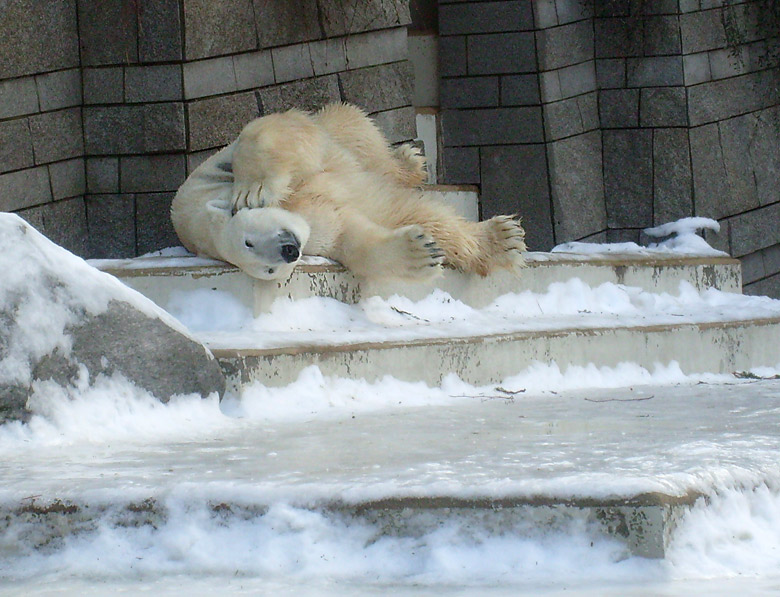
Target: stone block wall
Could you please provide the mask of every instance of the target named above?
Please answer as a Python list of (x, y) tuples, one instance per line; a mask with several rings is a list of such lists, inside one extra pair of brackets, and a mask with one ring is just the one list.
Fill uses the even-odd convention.
[(406, 29), (412, 17), (406, 0), (152, 0), (103, 0), (100, 4), (86, 0), (9, 0), (0, 15), (0, 210), (18, 212), (60, 244), (81, 255), (92, 257), (127, 257), (178, 244), (167, 214), (176, 189), (198, 164), (233, 139), (249, 120), (265, 113), (295, 107), (312, 109), (333, 101), (348, 101), (364, 107), (396, 143), (415, 138), (411, 69), (407, 60)]
[(518, 0), (439, 0), (441, 128), (440, 182), (480, 184), (484, 218), (499, 212), (519, 212), (524, 216), (530, 248), (543, 251), (568, 240), (641, 241), (643, 228), (695, 214), (720, 220), (722, 233), (707, 240), (743, 260), (745, 291), (780, 296), (780, 191), (776, 182), (780, 166), (780, 73), (769, 49), (779, 42), (761, 33), (761, 1), (711, 0), (536, 0), (531, 3)]

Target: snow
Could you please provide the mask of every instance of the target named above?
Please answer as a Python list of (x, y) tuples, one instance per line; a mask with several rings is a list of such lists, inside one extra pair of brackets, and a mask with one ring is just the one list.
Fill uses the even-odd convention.
[(670, 236), (670, 238), (654, 243), (644, 247), (632, 242), (616, 243), (602, 243), (570, 242), (559, 245), (552, 249), (552, 252), (560, 252), (584, 254), (592, 254), (615, 253), (629, 255), (677, 254), (691, 256), (728, 256), (723, 252), (713, 248), (696, 232), (700, 230), (711, 230), (719, 233), (720, 227), (718, 222), (709, 218), (697, 217), (687, 217), (680, 220), (644, 230), (645, 234), (652, 237), (659, 238)]
[(227, 348), (266, 348), (312, 344), (346, 344), (366, 342), (405, 341), (427, 338), (460, 337), (528, 331), (557, 330), (576, 328), (619, 327), (675, 324), (684, 321), (702, 323), (707, 322), (780, 317), (780, 301), (765, 297), (749, 296), (709, 289), (700, 292), (687, 282), (681, 282), (678, 294), (652, 293), (636, 287), (607, 283), (592, 287), (577, 278), (551, 284), (545, 292), (537, 293), (529, 291), (504, 294), (482, 309), (470, 307), (442, 290), (436, 290), (419, 301), (395, 295), (388, 298), (370, 297), (352, 305), (328, 298), (316, 297), (294, 300), (284, 297), (276, 299), (268, 312), (253, 318), (249, 310), (226, 291), (175, 292), (166, 308), (212, 349)]
[(103, 313), (111, 300), (124, 300), (149, 316), (159, 318), (188, 337), (190, 332), (175, 319), (148, 299), (129, 289), (115, 278), (99, 271), (68, 251), (54, 244), (15, 214), (0, 213), (0, 269), (3, 273), (3, 282), (0, 286), (0, 314), (14, 314), (7, 349), (0, 352), (0, 383), (13, 384), (28, 384), (31, 380), (31, 363), (58, 349), (67, 355), (71, 347), (66, 328), (80, 320), (84, 312), (94, 316)]
[[(615, 367), (567, 367), (538, 362), (493, 386), (474, 387), (450, 374), (438, 388), (385, 377), (374, 382), (328, 377), (310, 366), (291, 385), (275, 388), (252, 384), (221, 401), (179, 395), (165, 405), (119, 376), (80, 382), (68, 389), (36, 381), (29, 422), (0, 425), (0, 508), (7, 510), (49, 496), (92, 504), (94, 525), (61, 535), (23, 516), (10, 516), (0, 528), (0, 581), (7, 595), (139, 593), (167, 594), (412, 595), (646, 595), (763, 595), (780, 585), (780, 434), (776, 425), (780, 411), (780, 364), (751, 371), (759, 380), (704, 373), (685, 375), (674, 361), (646, 369), (627, 361)], [(395, 340), (578, 327), (732, 320), (780, 316), (780, 301), (694, 288), (683, 282), (676, 294), (658, 294), (609, 282), (592, 288), (577, 278), (551, 285), (545, 292), (510, 293), (477, 310), (438, 290), (422, 300), (371, 297), (351, 306), (326, 298), (275, 301), (269, 313), (257, 317), (227, 292), (199, 291), (172, 293), (167, 309), (197, 337), (215, 346), (267, 347), (315, 342), (334, 343)], [(433, 520), (418, 534), (389, 533), (373, 520), (341, 516), (313, 506), (336, 497), (347, 504), (392, 497), (447, 495), (458, 497), (552, 496), (605, 498), (654, 491), (680, 496), (692, 490), (709, 494), (680, 520), (665, 560), (653, 561), (627, 555), (625, 547), (576, 517), (552, 527), (517, 522), (498, 533), (476, 515)], [(1, 356), (0, 375), (29, 379), (24, 359), (68, 344), (64, 331), (80, 304), (98, 314), (115, 295), (170, 321), (168, 314), (25, 227), (36, 252), (23, 251), (16, 239), (21, 219), (0, 215), (0, 253), (6, 261), (6, 279), (26, 289), (17, 315), (29, 338)], [(654, 236), (676, 235), (649, 248), (567, 245), (557, 250), (716, 255), (695, 232), (718, 224), (698, 217), (646, 232)], [(133, 524), (115, 507), (152, 497), (165, 506), (166, 515), (152, 524)], [(170, 263), (194, 258), (176, 248), (138, 261)], [(64, 273), (62, 288), (45, 290), (46, 271)], [(61, 299), (62, 309), (41, 309), (49, 291)], [(0, 285), (0, 308), (18, 300)], [(214, 513), (213, 504), (230, 503), (236, 509)]]

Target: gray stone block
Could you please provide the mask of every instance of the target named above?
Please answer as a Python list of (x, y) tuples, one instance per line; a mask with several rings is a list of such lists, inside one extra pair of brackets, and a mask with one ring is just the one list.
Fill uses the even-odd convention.
[(594, 15), (593, 7), (587, 2), (583, 2), (580, 0), (557, 0), (555, 2), (558, 21), (561, 25), (575, 21), (579, 21), (590, 18)]
[(595, 58), (621, 58), (642, 56), (643, 42), (642, 28), (637, 26), (635, 19), (627, 18), (597, 18), (594, 23)]
[(603, 231), (607, 227), (602, 169), (602, 145), (600, 132), (595, 131), (548, 144), (547, 153), (550, 171), (550, 181), (555, 231), (555, 242), (559, 243), (584, 238)]
[(399, 27), (397, 28), (389, 29), (348, 36), (345, 41), (346, 61), (347, 68), (354, 69), (382, 64), (407, 60), (408, 56), (406, 28)]
[(473, 75), (508, 74), (537, 72), (534, 34), (529, 32), (505, 33), (474, 36), (469, 36), (467, 46), (468, 74)]
[(652, 2), (647, 2), (642, 7), (644, 14), (648, 15), (659, 14), (664, 14), (677, 15), (680, 11), (680, 4), (679, 0), (655, 0)]
[(692, 191), (693, 185), (690, 161), (690, 151), (688, 133), (687, 129), (657, 129), (653, 136), (653, 156), (654, 196), (653, 225), (658, 225), (694, 215)]
[(780, 202), (765, 207), (735, 216), (729, 219), (732, 253), (734, 257), (740, 257), (777, 244), (777, 224), (780, 220)]
[(312, 61), (307, 43), (275, 48), (271, 50), (274, 68), (275, 80), (278, 83), (289, 82), (289, 81), (313, 77), (314, 73)]
[(45, 163), (82, 156), (84, 149), (81, 113), (80, 108), (72, 108), (64, 110), (33, 115), (29, 119), (36, 164)]
[(522, 0), (506, 0), (502, 1), (478, 2), (465, 2), (457, 4), (442, 4), (439, 8), (439, 31), (441, 35), (449, 35), (483, 33), (510, 31), (529, 31), (534, 29), (533, 9), (530, 2)]
[(43, 232), (53, 242), (79, 256), (85, 256), (87, 251), (87, 230), (85, 205), (83, 196), (46, 204), (42, 207), (44, 226)]
[(659, 56), (661, 57), (631, 58), (627, 59), (627, 84), (631, 87), (677, 86), (683, 85), (682, 56)]
[(135, 222), (135, 204), (134, 195), (102, 194), (91, 194), (86, 196), (86, 207), (89, 235), (87, 256), (91, 258), (121, 258), (132, 257), (136, 255)]
[(753, 131), (748, 148), (748, 152), (752, 165), (759, 203), (763, 205), (780, 201), (780, 185), (776, 184), (780, 177), (780, 108), (776, 107), (743, 117), (752, 123)]
[(767, 296), (775, 299), (780, 298), (780, 275), (774, 275), (749, 285), (745, 285), (743, 288), (743, 293), (747, 295), (762, 296)]
[(115, 157), (90, 157), (86, 159), (86, 172), (87, 192), (91, 194), (116, 194), (119, 190), (119, 159)]
[(581, 134), (599, 127), (597, 93), (593, 92), (588, 94), (544, 105), (544, 121), (547, 140), (556, 140)]
[(461, 36), (445, 37), (443, 36), (439, 38), (439, 72), (441, 77), (458, 76), (462, 76), (467, 74), (467, 69), (466, 36)]
[(120, 178), (120, 192), (125, 193), (136, 193), (174, 191), (183, 183), (186, 176), (186, 161), (183, 153), (177, 154), (167, 154), (136, 156), (124, 156), (119, 158)]
[(728, 219), (719, 221), (721, 231), (717, 232), (710, 230), (704, 230), (704, 238), (708, 244), (717, 250), (720, 250), (730, 255), (731, 253), (731, 249), (729, 237), (729, 223)]
[(135, 5), (122, 0), (106, 0), (100, 3), (99, 10), (92, 0), (78, 0), (78, 11), (79, 39), (81, 51), (81, 62), (83, 66), (112, 65), (138, 62), (138, 12)]
[(500, 77), (500, 105), (505, 106), (538, 105), (541, 100), (538, 75), (533, 74), (527, 75), (509, 75)]
[(684, 87), (658, 87), (641, 89), (640, 110), (640, 127), (663, 127), (688, 126), (686, 92)]
[(441, 108), (461, 108), (494, 107), (499, 105), (499, 77), (489, 76), (485, 77), (442, 78), (440, 82)]
[(194, 151), (226, 145), (234, 140), (246, 124), (260, 114), (254, 92), (245, 92), (236, 94), (194, 101), (189, 104), (189, 149)]
[(186, 154), (187, 164), (187, 175), (191, 174), (195, 169), (203, 163), (210, 157), (218, 152), (220, 148), (216, 148), (207, 150)]
[(83, 157), (75, 159), (53, 163), (48, 166), (53, 196), (54, 200), (58, 200), (83, 196), (86, 192), (85, 169), (85, 162)]
[(700, 0), (679, 0), (679, 8), (681, 13), (693, 12), (701, 9), (701, 5)]
[(760, 203), (756, 181), (756, 176), (751, 157), (756, 126), (755, 118), (751, 115), (730, 119), (719, 123), (719, 138), (728, 185), (727, 190), (729, 195), (739, 198), (739, 211), (759, 207)]
[(409, 62), (399, 62), (340, 73), (338, 76), (344, 101), (356, 104), (371, 112), (377, 112), (410, 105), (413, 89), (413, 71)]
[(728, 196), (724, 192), (728, 185), (720, 142), (720, 136), (717, 124), (713, 124), (689, 129), (689, 133), (694, 190), (695, 212), (697, 216), (707, 217), (719, 220), (740, 211), (739, 207), (731, 205), (731, 201), (741, 199)]
[(44, 227), (43, 216), (43, 206), (40, 206), (14, 212), (17, 215), (21, 217), (38, 231), (43, 231)]
[[(138, 67), (125, 67), (125, 101), (129, 103), (140, 103), (181, 100), (183, 96), (182, 83), (182, 65), (147, 65)], [(230, 64), (232, 69), (232, 60)]]
[(320, 76), (334, 73), (346, 70), (347, 66), (346, 49), (346, 39), (342, 37), (340, 38), (335, 38), (309, 43), (309, 49), (313, 68), (315, 76)]
[(265, 114), (283, 111), (295, 107), (306, 110), (315, 110), (326, 104), (341, 101), (338, 76), (334, 74), (265, 88), (258, 91), (256, 95), (259, 99), (261, 110), (261, 114)]
[(86, 68), (82, 70), (84, 104), (121, 104), (124, 100), (124, 70), (120, 67), (110, 67), (108, 68)]
[(561, 97), (566, 98), (571, 97), (596, 90), (597, 86), (596, 83), (595, 66), (594, 61), (589, 61), (578, 64), (562, 68), (557, 71), (560, 88)]
[(609, 228), (643, 228), (651, 226), (653, 222), (653, 198), (652, 130), (603, 130), (604, 174), (604, 188), (607, 212), (607, 220)]
[(532, 3), (534, 14), (534, 21), (536, 28), (540, 29), (557, 26), (559, 24), (555, 0), (538, 0)]
[(543, 142), (544, 138), (541, 107), (514, 107), (512, 108), (492, 108), (477, 110), (450, 110), (442, 112), (442, 141), (445, 146), (475, 146), (501, 144), (518, 144)]
[(769, 107), (774, 104), (775, 83), (770, 71), (761, 71), (727, 79), (714, 81), (694, 86), (688, 89), (688, 101), (690, 125), (695, 126), (701, 124), (723, 120), (735, 116)]
[(530, 250), (549, 250), (554, 244), (550, 206), (549, 189), (547, 183), (547, 166), (544, 145), (522, 145), (518, 146), (485, 147), (481, 149), (481, 196), (482, 218), (486, 219), (498, 214), (520, 214), (526, 233), (526, 242)]
[(641, 244), (641, 229), (622, 228), (617, 229), (607, 229), (607, 243), (632, 243)]
[(678, 55), (681, 51), (679, 16), (667, 16), (647, 17), (641, 20), (644, 28), (644, 35), (643, 42), (645, 56)]
[(31, 167), (35, 164), (32, 141), (28, 119), (23, 118), (7, 121), (0, 121), (0, 173), (15, 170)]
[(320, 26), (324, 32), (324, 37), (328, 38), (373, 30), (410, 25), (411, 19), (408, 0), (346, 0), (340, 1), (324, 0), (319, 3)]
[(626, 60), (621, 58), (619, 59), (600, 59), (595, 61), (597, 84), (599, 89), (620, 88), (625, 87), (626, 83)]
[(253, 0), (257, 34), (259, 38), (259, 44), (261, 48), (267, 48), (292, 44), (319, 39), (322, 33), (319, 22), (317, 0), (302, 0), (295, 2), (291, 2), (284, 0)]
[(741, 260), (742, 278), (743, 284), (749, 284), (767, 276), (761, 250), (742, 257)]
[(591, 21), (581, 21), (550, 29), (539, 30), (536, 34), (536, 50), (538, 55), (539, 69), (544, 70), (552, 70), (594, 59), (594, 50), (593, 27)]
[(49, 111), (82, 105), (82, 90), (81, 77), (79, 69), (70, 69), (63, 71), (59, 71), (35, 76), (41, 111)]
[(172, 200), (175, 194), (173, 191), (166, 193), (153, 193), (139, 194), (135, 196), (136, 207), (137, 253), (141, 255), (162, 249), (181, 245), (173, 227), (170, 216), (170, 209)]
[(629, 128), (638, 126), (639, 122), (639, 103), (640, 89), (604, 89), (599, 92), (599, 108), (601, 125), (606, 128)]
[(8, 118), (35, 113), (39, 110), (39, 105), (35, 81), (34, 77), (27, 77), (23, 78), (5, 81), (0, 81), (0, 118)]
[(446, 147), (441, 149), (441, 167), (439, 171), (441, 174), (441, 182), (445, 184), (479, 184), (481, 180), (480, 177), (480, 149), (476, 147)]
[(0, 211), (15, 211), (52, 201), (52, 197), (48, 169), (44, 166), (37, 167), (0, 174)]
[(708, 53), (700, 53), (683, 56), (683, 62), (684, 78), (685, 84), (689, 86), (708, 81), (712, 79)]
[(414, 140), (416, 136), (415, 109), (410, 106), (371, 114), (370, 116), (391, 144), (406, 142)]
[(88, 155), (112, 155), (185, 150), (184, 116), (183, 105), (178, 102), (150, 104), (110, 106), (86, 106), (83, 111), (85, 148)]
[[(730, 49), (718, 50), (711, 51), (707, 53), (709, 58), (710, 66), (710, 71), (712, 79), (721, 79), (743, 74), (748, 70), (749, 64), (746, 53), (744, 46), (741, 53), (738, 49), (736, 53)], [(744, 59), (741, 54), (745, 55)]]
[(559, 70), (549, 71), (539, 73), (540, 89), (542, 102), (544, 103), (556, 101), (563, 99), (563, 95), (561, 91), (561, 87), (559, 74)]
[(762, 251), (762, 254), (764, 262), (765, 270), (770, 276), (780, 272), (780, 244), (776, 244)]
[(242, 90), (257, 88), (273, 84), (274, 80), (273, 63), (270, 51), (260, 51), (235, 55), (232, 57), (237, 89)]
[(0, 11), (0, 79), (11, 78), (80, 66), (76, 14), (74, 8), (74, 0), (51, 0), (44, 2), (37, 0), (15, 0), (11, 2), (3, 2)]
[(142, 8), (138, 14), (138, 46), (139, 60), (145, 63), (150, 62), (179, 61), (183, 57), (182, 34), (182, 27), (180, 10), (181, 0), (144, 0)]
[(709, 10), (698, 12), (691, 12), (680, 15), (680, 32), (682, 43), (682, 50), (684, 54), (689, 54), (726, 47), (727, 43), (726, 35), (724, 30), (721, 10)]
[[(234, 68), (236, 55), (186, 63), (183, 67), (183, 76), (184, 98), (193, 99), (234, 92), (238, 90), (236, 73)], [(273, 76), (271, 72), (271, 84), (273, 81)], [(270, 52), (268, 56), (270, 63)]]
[(221, 0), (217, 3), (213, 0), (188, 0), (184, 2), (185, 44), (185, 55), (187, 60), (200, 59), (258, 49), (253, 6), (251, 0)]

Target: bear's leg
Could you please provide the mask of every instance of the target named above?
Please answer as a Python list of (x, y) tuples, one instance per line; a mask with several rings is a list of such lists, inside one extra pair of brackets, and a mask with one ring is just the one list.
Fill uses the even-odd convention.
[(341, 232), (329, 256), (339, 261), (357, 275), (370, 278), (381, 278), (390, 277), (421, 281), (433, 278), (441, 273), (441, 266), (444, 260), (444, 254), (424, 228), (416, 224), (393, 229), (389, 229), (378, 225), (358, 213), (345, 214), (342, 223)]
[(444, 253), (446, 263), (459, 270), (484, 276), (497, 268), (515, 269), (524, 265), (523, 253), (526, 249), (524, 238), (525, 233), (519, 221), (511, 216), (498, 216), (482, 222), (472, 222), (463, 218), (446, 205), (420, 197), (406, 199), (400, 198), (394, 205), (394, 225), (403, 226), (415, 223), (421, 225), (435, 240)]
[(323, 108), (312, 117), (327, 132), (332, 141), (348, 151), (357, 161), (360, 168), (367, 172), (375, 173), (389, 178), (402, 186), (415, 187), (423, 183), (426, 178), (425, 159), (412, 144), (404, 144), (394, 149), (391, 148), (387, 139), (371, 119), (358, 107), (346, 104), (331, 104)]

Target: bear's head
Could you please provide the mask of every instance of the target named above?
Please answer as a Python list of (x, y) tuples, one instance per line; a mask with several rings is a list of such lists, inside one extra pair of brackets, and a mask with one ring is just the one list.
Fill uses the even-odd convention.
[(239, 210), (233, 215), (223, 216), (220, 249), (224, 258), (252, 277), (265, 280), (288, 278), (302, 254), (310, 233), (310, 227), (300, 215), (278, 208), (245, 208)]

